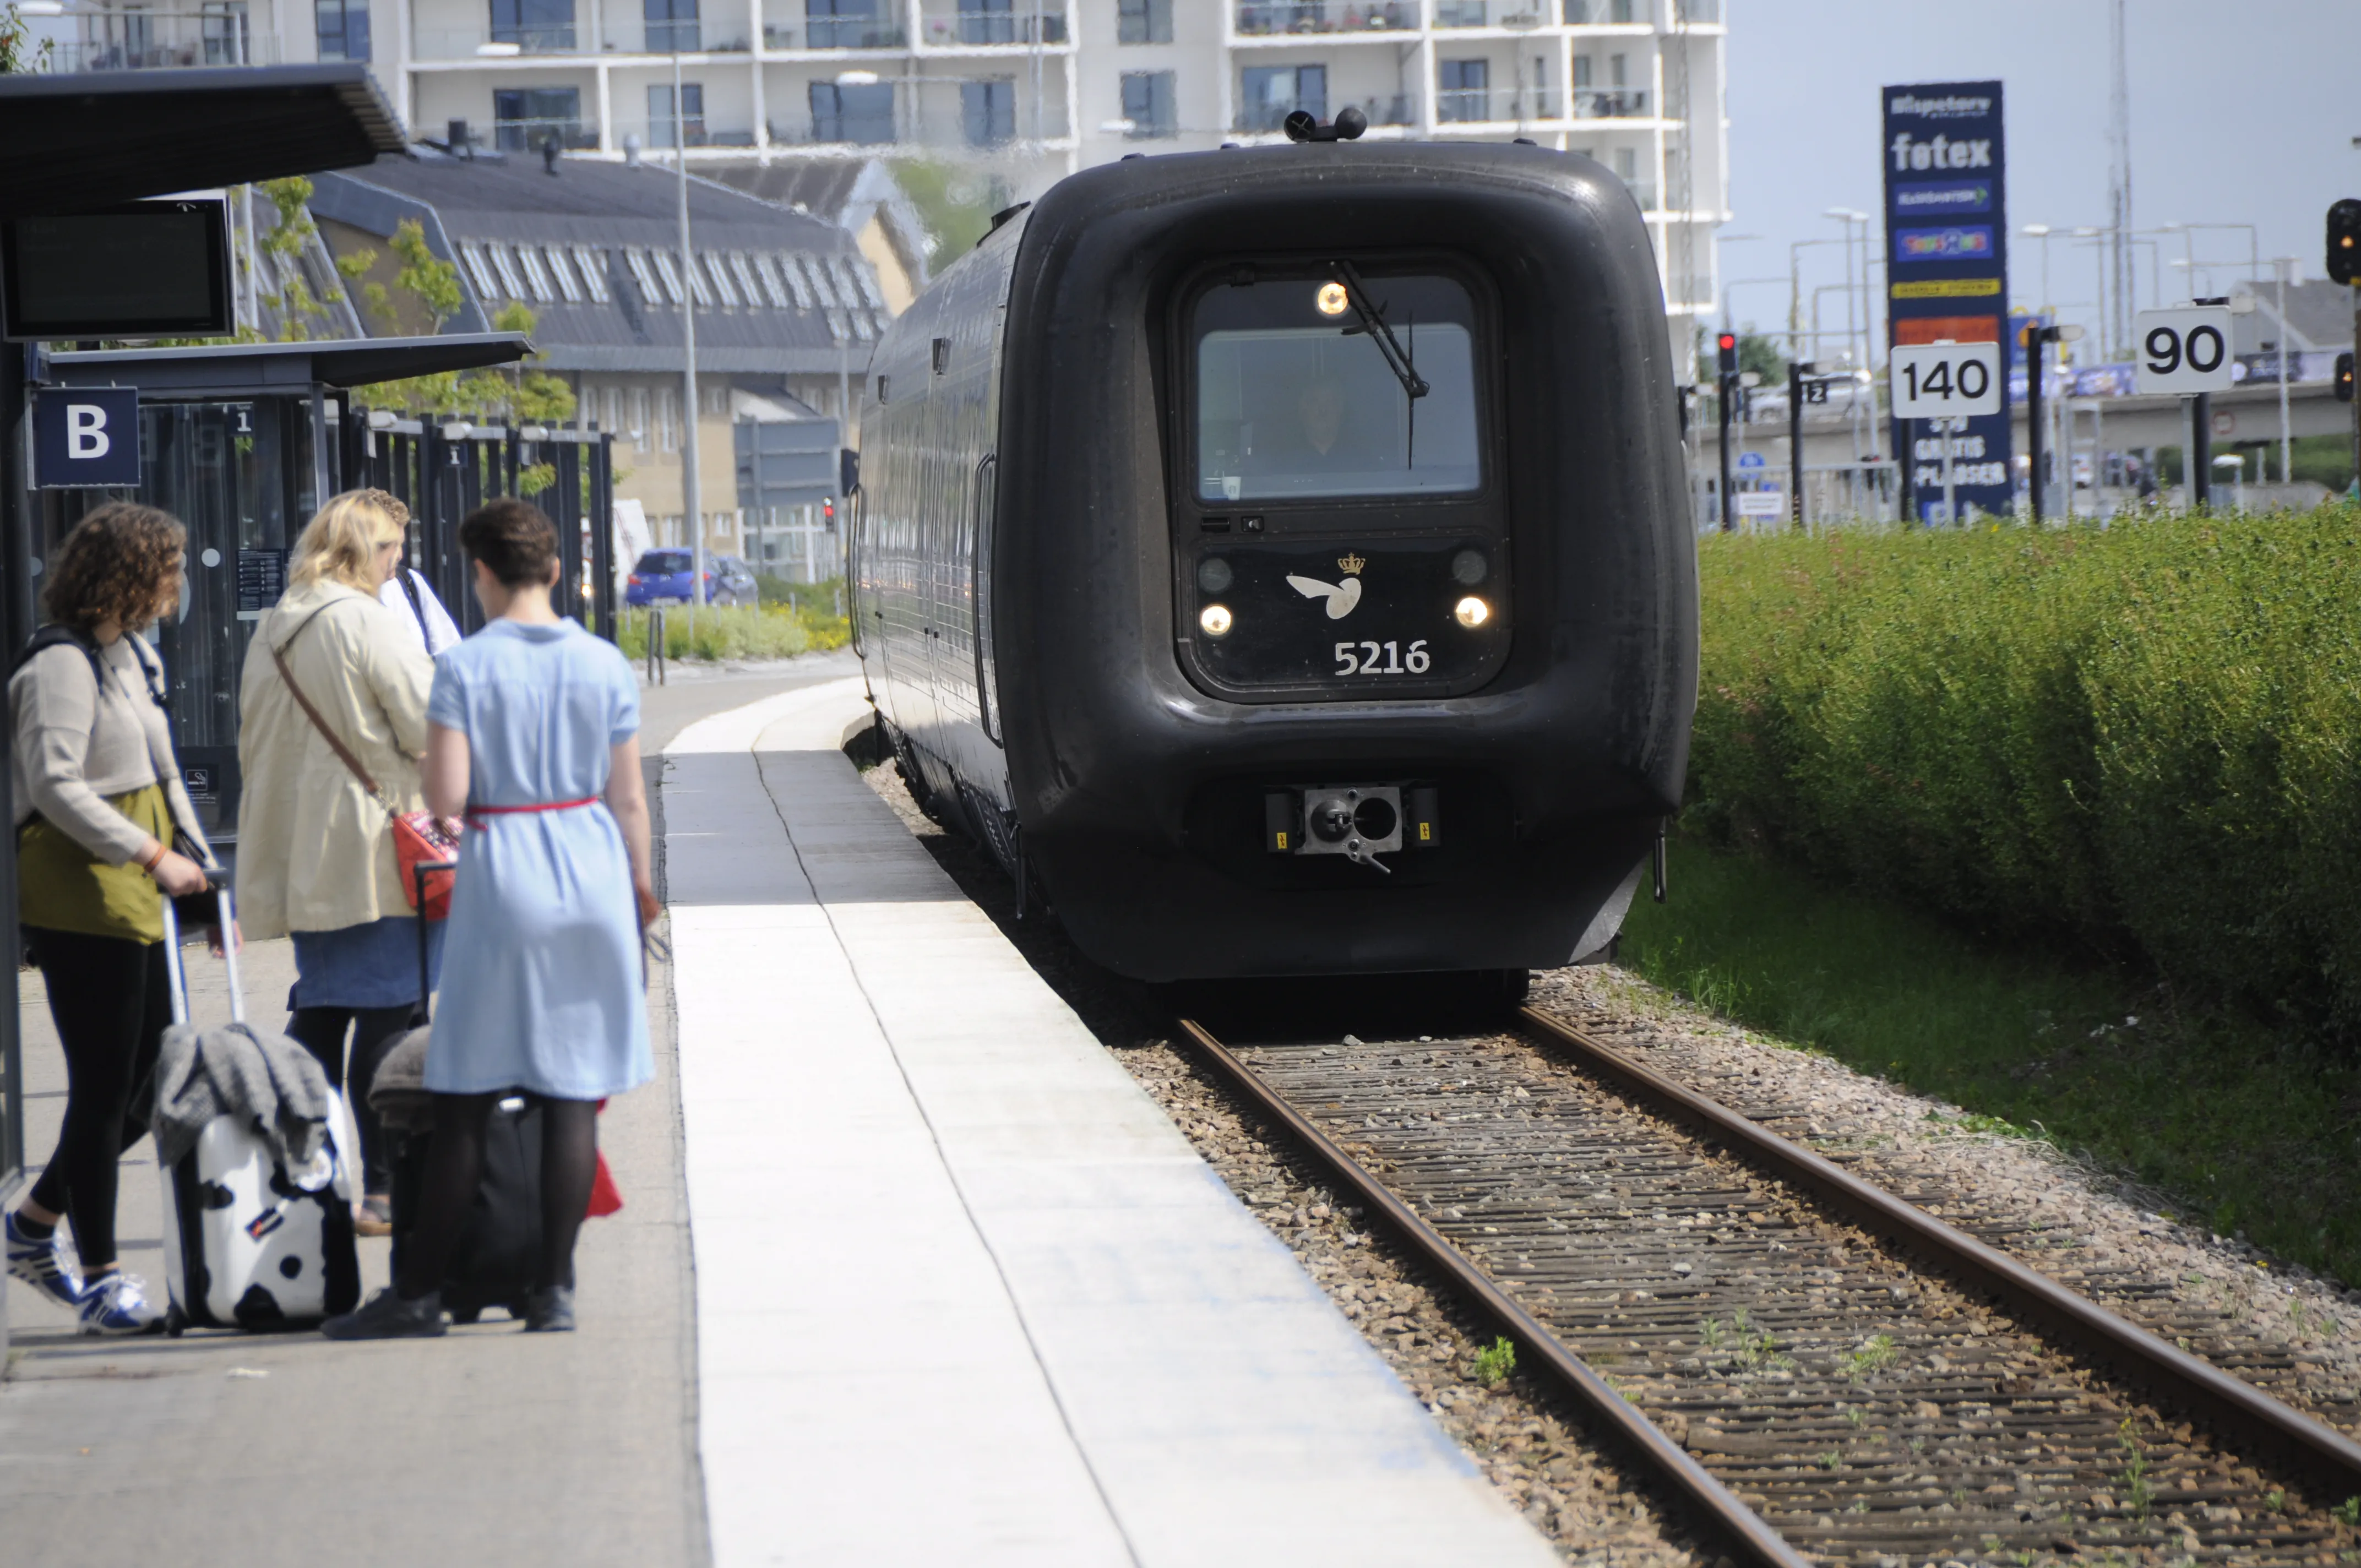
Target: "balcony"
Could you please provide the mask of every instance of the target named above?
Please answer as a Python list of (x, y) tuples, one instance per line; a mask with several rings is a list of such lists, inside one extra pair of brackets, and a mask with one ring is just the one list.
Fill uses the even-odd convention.
[(742, 22), (733, 19), (642, 20), (631, 18), (610, 22), (603, 30), (595, 30), (587, 24), (546, 23), (420, 28), (413, 40), (417, 60), (441, 61), (605, 55), (638, 55), (743, 53), (750, 51)]
[(1578, 87), (1573, 91), (1575, 118), (1582, 119), (1646, 118), (1650, 115), (1648, 93), (1644, 90), (1626, 88), (1597, 88)]
[[(907, 32), (902, 27), (878, 17), (808, 16), (801, 44), (765, 45), (773, 47), (820, 49), (897, 49), (908, 47)], [(793, 28), (779, 28), (779, 32), (792, 36)], [(766, 39), (774, 30), (766, 25)]]
[(1439, 124), (1502, 124), (1559, 119), (1564, 116), (1564, 98), (1558, 89), (1527, 86), (1510, 88), (1448, 89), (1436, 93), (1436, 117)]
[(79, 24), (80, 38), (56, 43), (50, 55), (52, 71), (76, 72), (276, 64), (280, 60), (278, 39), (253, 34), (244, 5), (191, 13), (142, 11), (71, 13), (69, 16)]
[(1015, 0), (1005, 9), (961, 8), (955, 12), (928, 10), (921, 14), (922, 43), (927, 47), (945, 49), (1062, 45), (1070, 40), (1068, 23), (1062, 6), (1029, 4), (1027, 0)]
[(1420, 25), (1419, 8), (1414, 0), (1373, 0), (1369, 3), (1347, 3), (1344, 0), (1241, 0), (1236, 11), (1236, 31), (1242, 38), (1370, 32), (1416, 31)]
[(600, 142), (598, 126), (576, 117), (498, 119), (494, 120), (492, 144), (500, 151), (514, 153), (538, 152), (554, 135), (564, 150), (597, 149)]

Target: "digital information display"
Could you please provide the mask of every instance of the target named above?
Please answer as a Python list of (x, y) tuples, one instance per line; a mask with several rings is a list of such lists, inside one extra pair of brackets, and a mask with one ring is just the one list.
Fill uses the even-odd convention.
[[(1895, 86), (1883, 88), (1882, 115), (1891, 347), (1950, 343), (2001, 343), (2008, 315), (2003, 83), (1994, 81)], [(1951, 443), (1953, 489), (1960, 517), (2013, 511), (2015, 493), (2011, 421), (2003, 387), (1999, 411), (1944, 422), (1905, 421), (1898, 447), (1909, 488), (1911, 514), (1924, 521), (1942, 520), (1945, 442)]]
[(147, 201), (81, 214), (18, 218), (0, 223), (0, 334), (10, 340), (88, 340), (167, 336), (228, 336), (235, 332), (226, 201), (210, 197)]

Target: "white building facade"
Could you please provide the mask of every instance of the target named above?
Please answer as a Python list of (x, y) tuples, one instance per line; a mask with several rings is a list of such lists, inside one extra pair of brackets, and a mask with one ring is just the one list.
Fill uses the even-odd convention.
[(478, 144), (529, 152), (554, 137), (571, 156), (622, 159), (632, 141), (653, 152), (685, 139), (691, 166), (851, 154), (947, 156), (989, 167), (1019, 198), (1066, 172), (1130, 154), (1277, 140), (1286, 114), (1306, 108), (1324, 121), (1350, 104), (1368, 116), (1370, 138), (1503, 140), (1515, 137), (1595, 158), (1623, 179), (1646, 214), (1664, 280), (1676, 363), (1684, 366), (1718, 291), (1713, 232), (1728, 210), (1725, 0), (208, 0), (181, 13), (105, 0), (71, 0), (57, 59), (60, 69), (367, 59), (419, 137), (445, 141), (460, 120)]

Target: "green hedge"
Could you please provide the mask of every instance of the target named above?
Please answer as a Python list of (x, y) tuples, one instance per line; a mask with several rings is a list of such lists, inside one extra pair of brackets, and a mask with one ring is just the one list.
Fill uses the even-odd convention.
[(2072, 940), (2148, 961), (2168, 981), (2350, 1036), (2361, 1032), (2361, 508), (2335, 504), (2306, 514), (2122, 518), (2106, 530), (1865, 532), (1708, 540), (1701, 548), (1704, 658), (1687, 817), (1722, 840), (1767, 844), (1826, 874), (1902, 896), (1992, 934)]
[[(848, 634), (843, 619), (792, 607), (708, 606), (697, 608), (693, 637), (688, 605), (665, 606), (664, 654), (671, 659), (734, 660), (779, 659), (842, 646)], [(633, 608), (619, 614), (617, 644), (629, 659), (638, 663), (647, 656), (649, 613)]]

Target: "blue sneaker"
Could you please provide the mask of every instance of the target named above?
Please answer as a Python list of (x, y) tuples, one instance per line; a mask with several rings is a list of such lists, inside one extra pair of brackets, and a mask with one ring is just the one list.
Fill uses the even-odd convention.
[(144, 1298), (144, 1283), (138, 1277), (118, 1271), (100, 1277), (87, 1284), (80, 1308), (80, 1333), (85, 1336), (120, 1336), (142, 1334), (159, 1330), (164, 1326), (163, 1317)]
[(8, 1212), (0, 1232), (5, 1234), (6, 1274), (25, 1281), (64, 1306), (80, 1307), (84, 1287), (75, 1268), (68, 1262), (60, 1237), (54, 1230), (49, 1237), (37, 1240), (23, 1233), (17, 1212)]

